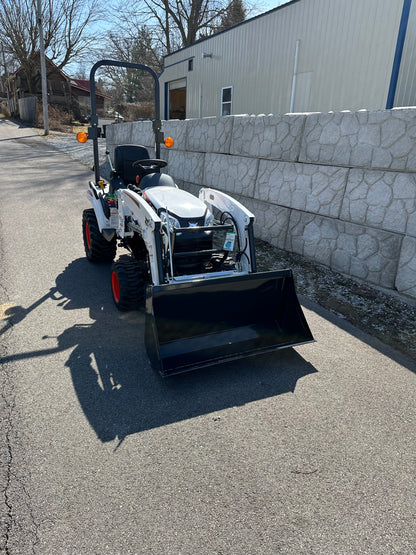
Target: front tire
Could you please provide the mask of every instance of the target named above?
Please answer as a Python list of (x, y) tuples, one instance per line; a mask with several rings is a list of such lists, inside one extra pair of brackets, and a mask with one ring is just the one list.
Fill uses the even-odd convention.
[(87, 209), (83, 211), (82, 225), (83, 229), (83, 237), (85, 252), (88, 259), (92, 262), (112, 262), (115, 256), (117, 247), (116, 238), (115, 236), (111, 241), (107, 241), (100, 232), (94, 209)]
[(115, 304), (118, 310), (123, 311), (138, 310), (144, 306), (146, 283), (141, 265), (134, 259), (122, 259), (113, 263), (111, 271), (111, 283), (113, 298)]

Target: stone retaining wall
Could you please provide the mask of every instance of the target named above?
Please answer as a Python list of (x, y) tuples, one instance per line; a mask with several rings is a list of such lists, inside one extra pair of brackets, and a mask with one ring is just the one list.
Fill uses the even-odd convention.
[[(202, 186), (208, 186), (228, 192), (246, 205), (256, 216), (256, 235), (276, 246), (313, 259), (335, 270), (385, 288), (396, 289), (402, 294), (416, 298), (416, 109), (406, 108), (386, 111), (297, 114), (274, 116), (235, 116), (194, 120), (163, 122), (163, 132), (175, 139), (175, 146), (169, 151), (162, 146), (162, 157), (169, 161), (169, 171), (179, 185), (195, 193)], [(107, 131), (107, 145), (111, 152), (116, 144), (143, 144), (149, 147), (154, 143), (151, 122), (136, 122), (108, 126)]]

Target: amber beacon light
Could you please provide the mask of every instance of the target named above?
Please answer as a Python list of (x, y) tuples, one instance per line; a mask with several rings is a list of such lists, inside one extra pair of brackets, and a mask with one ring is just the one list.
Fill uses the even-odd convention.
[(87, 142), (88, 138), (88, 134), (84, 132), (78, 132), (77, 134), (77, 138), (78, 142), (83, 143)]
[(168, 148), (169, 148), (173, 147), (174, 143), (174, 142), (173, 138), (169, 137), (167, 137), (164, 142), (165, 146)]

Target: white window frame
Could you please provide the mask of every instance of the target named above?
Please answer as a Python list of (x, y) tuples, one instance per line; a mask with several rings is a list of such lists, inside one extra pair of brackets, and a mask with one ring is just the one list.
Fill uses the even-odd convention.
[[(227, 87), (222, 87), (221, 92), (221, 116), (228, 115), (232, 115), (233, 92), (233, 86), (225, 86)], [(224, 98), (224, 91), (226, 90), (231, 90), (231, 100), (229, 101), (224, 101), (223, 96)], [(224, 108), (229, 105), (229, 113), (225, 114), (224, 113)]]

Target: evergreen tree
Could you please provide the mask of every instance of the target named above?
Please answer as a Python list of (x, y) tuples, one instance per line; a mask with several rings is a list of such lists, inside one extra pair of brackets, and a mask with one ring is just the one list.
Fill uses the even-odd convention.
[(232, 0), (225, 12), (221, 18), (221, 21), (218, 27), (218, 31), (222, 31), (234, 26), (246, 20), (246, 10), (243, 4), (242, 0)]

